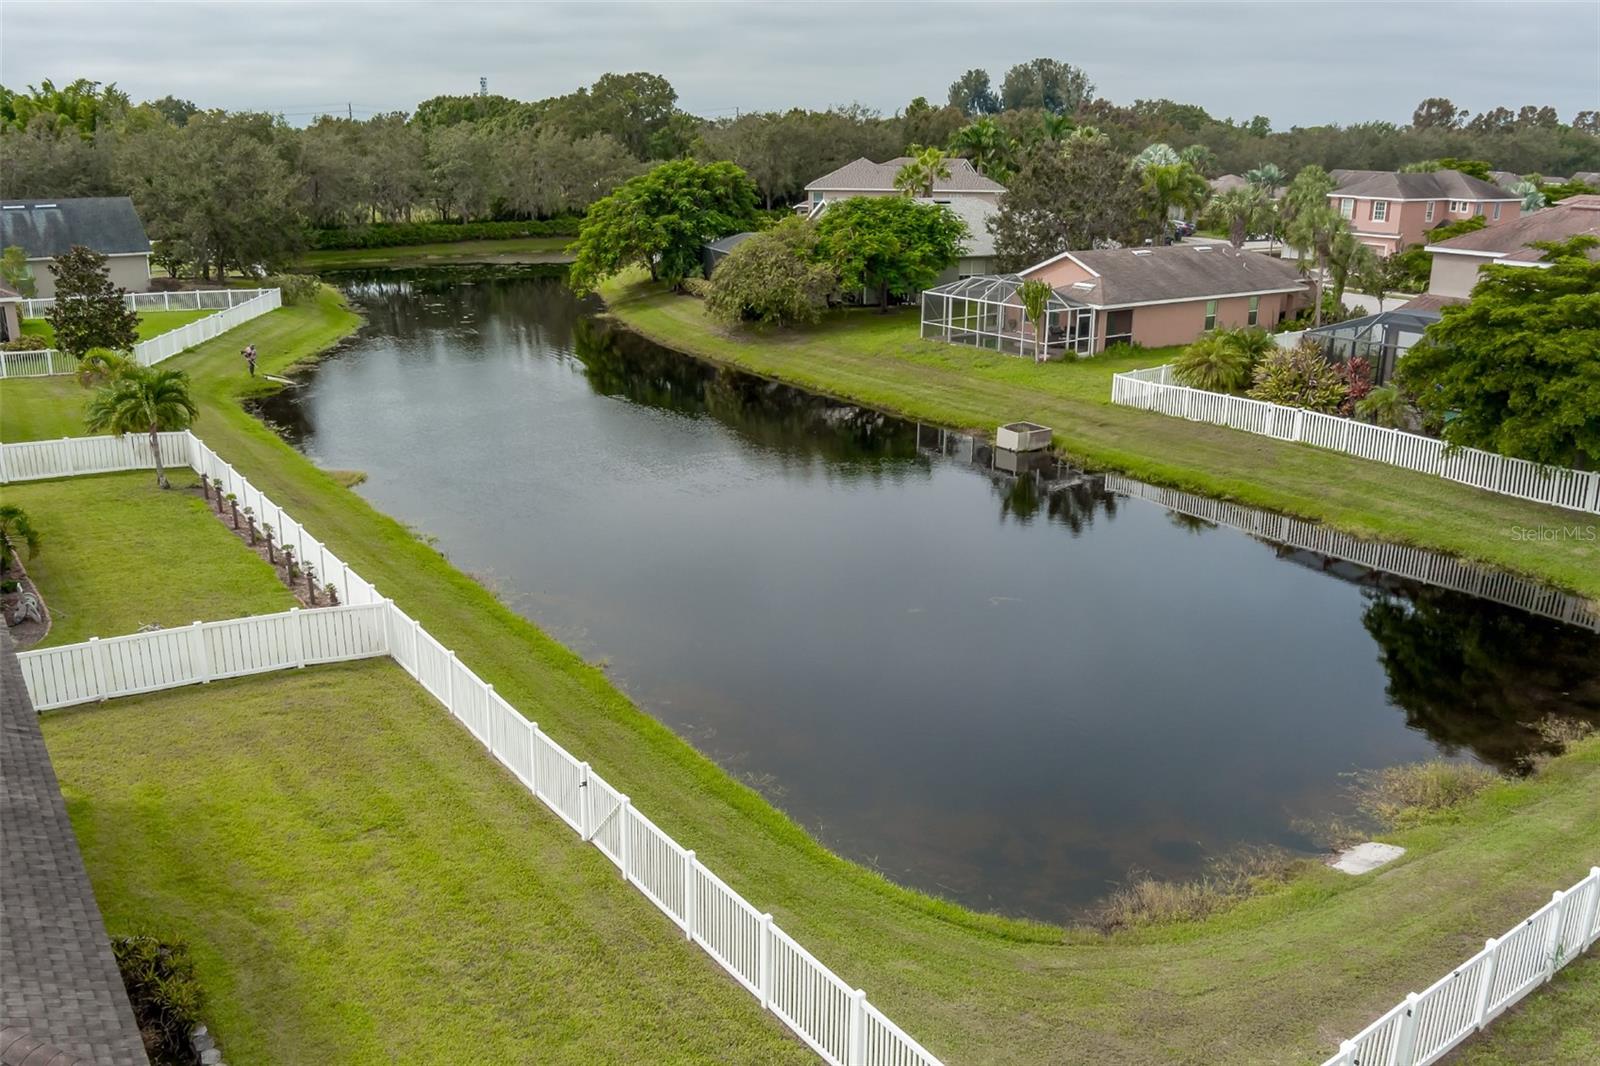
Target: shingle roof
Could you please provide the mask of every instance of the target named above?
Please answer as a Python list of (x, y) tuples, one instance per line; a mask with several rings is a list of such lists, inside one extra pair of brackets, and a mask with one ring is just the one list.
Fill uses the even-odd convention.
[(743, 231), (709, 242), (705, 245), (707, 249), (725, 254), (749, 238), (755, 235), (754, 231)]
[(1452, 199), (1463, 200), (1493, 200), (1510, 201), (1521, 199), (1498, 185), (1452, 170), (1411, 173), (1360, 171), (1334, 171), (1333, 175), (1338, 184), (1333, 195), (1356, 197), (1370, 197), (1400, 200)]
[[(805, 186), (806, 191), (871, 192), (895, 192), (895, 178), (901, 168), (913, 160), (903, 156), (879, 164), (861, 157), (817, 179)], [(935, 181), (934, 192), (1004, 192), (1005, 187), (983, 175), (965, 158), (957, 157), (949, 160), (950, 177)]]
[(151, 245), (131, 200), (126, 197), (0, 200), (0, 247), (21, 246), (30, 259), (59, 257), (76, 245), (83, 245), (103, 254), (144, 254), (150, 251)]
[(1495, 183), (1508, 190), (1514, 185), (1523, 180), (1522, 176), (1514, 172), (1499, 170), (1489, 171), (1491, 180)]
[(1210, 180), (1209, 185), (1213, 193), (1222, 193), (1249, 186), (1249, 181), (1240, 175), (1229, 173)]
[(1431, 293), (1423, 293), (1409, 300), (1392, 310), (1429, 312), (1437, 313), (1445, 307), (1463, 305), (1469, 302), (1466, 298), (1448, 296)]
[(1572, 180), (1576, 182), (1580, 182), (1591, 186), (1600, 187), (1600, 172), (1588, 171), (1579, 171), (1572, 174)]
[(1557, 241), (1584, 234), (1600, 236), (1600, 195), (1578, 195), (1566, 199), (1557, 204), (1491, 227), (1487, 227), (1436, 243), (1430, 243), (1427, 247), (1495, 255), (1521, 261), (1537, 261), (1545, 253), (1529, 246), (1536, 241)]
[(21, 294), (3, 284), (0, 284), (0, 301), (9, 301), (22, 299)]
[[(1278, 258), (1235, 249), (1227, 244), (1201, 245), (1180, 244), (1160, 247), (1093, 250), (1064, 253), (1099, 277), (1089, 279), (1086, 287), (1073, 286), (1066, 291), (1076, 300), (1104, 307), (1215, 298), (1219, 296), (1302, 290), (1306, 284), (1296, 267)], [(1036, 267), (1023, 272), (1027, 277)]]

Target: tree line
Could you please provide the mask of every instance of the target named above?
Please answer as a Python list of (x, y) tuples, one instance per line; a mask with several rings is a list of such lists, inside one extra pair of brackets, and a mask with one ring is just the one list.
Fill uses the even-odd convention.
[(1547, 106), (1500, 107), (1473, 117), (1441, 97), (1421, 102), (1410, 125), (1376, 122), (1273, 130), (1265, 115), (1242, 121), (1214, 117), (1198, 106), (1160, 99), (1120, 105), (1100, 97), (1081, 68), (1043, 57), (1010, 68), (995, 89), (984, 70), (968, 70), (951, 84), (942, 105), (919, 95), (892, 116), (859, 106), (762, 112), (706, 120), (680, 109), (671, 83), (651, 73), (608, 74), (572, 93), (529, 102), (496, 95), (442, 96), (423, 101), (413, 111), (358, 119), (327, 116), (301, 129), (275, 115), (207, 110), (171, 96), (136, 104), (114, 86), (81, 79), (60, 87), (48, 81), (18, 92), (0, 86), (0, 153), (6, 160), (4, 195), (15, 198), (132, 195), (168, 271), (201, 274), (269, 269), (293, 255), (311, 228), (355, 227), (384, 222), (536, 219), (577, 213), (661, 160), (734, 161), (751, 177), (760, 203), (771, 209), (802, 197), (805, 183), (861, 156), (882, 160), (934, 147), (966, 157), (987, 174), (1009, 182), (1030, 166), (1036, 146), (1077, 136), (1129, 157), (1162, 143), (1203, 178), (1270, 165), (1290, 174), (1309, 166), (1384, 169), (1443, 158), (1480, 159), (1519, 173), (1561, 174), (1600, 169), (1600, 119), (1587, 110), (1566, 124)]

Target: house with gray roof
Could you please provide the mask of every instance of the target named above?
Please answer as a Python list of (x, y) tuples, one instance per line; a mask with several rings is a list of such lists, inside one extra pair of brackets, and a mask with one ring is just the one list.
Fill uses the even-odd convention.
[(133, 293), (149, 289), (151, 244), (132, 202), (128, 197), (98, 197), (19, 200), (0, 200), (0, 248), (21, 246), (34, 275), (38, 298), (49, 298), (55, 294), (54, 261), (75, 246), (84, 246), (107, 256), (111, 282)]
[[(855, 196), (884, 196), (901, 194), (895, 185), (895, 178), (903, 167), (913, 160), (904, 156), (877, 163), (862, 157), (806, 184), (807, 199), (795, 209), (810, 216), (825, 202)], [(949, 176), (935, 180), (932, 199), (942, 203), (954, 203), (959, 200), (974, 199), (997, 206), (1006, 188), (980, 172), (966, 158), (956, 157), (949, 160)]]
[(1411, 246), (1426, 243), (1428, 231), (1446, 223), (1481, 216), (1490, 227), (1509, 221), (1521, 214), (1521, 198), (1499, 185), (1453, 170), (1418, 172), (1391, 172), (1360, 170), (1336, 170), (1329, 172), (1337, 184), (1329, 199), (1360, 241), (1382, 255), (1390, 255)]
[[(1600, 195), (1585, 194), (1570, 197), (1556, 204), (1495, 227), (1490, 227), (1427, 245), (1425, 249), (1433, 255), (1427, 296), (1407, 304), (1405, 308), (1439, 306), (1435, 301), (1462, 302), (1470, 296), (1482, 267), (1493, 263), (1545, 269), (1544, 250), (1534, 247), (1535, 242), (1562, 241), (1578, 236), (1600, 236)], [(1593, 249), (1590, 254), (1600, 257), (1600, 249)]]

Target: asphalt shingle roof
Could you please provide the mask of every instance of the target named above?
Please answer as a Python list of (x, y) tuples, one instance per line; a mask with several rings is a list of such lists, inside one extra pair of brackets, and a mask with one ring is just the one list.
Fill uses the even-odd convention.
[(36, 1061), (48, 1061), (48, 1051), (66, 1053), (103, 1066), (148, 1066), (143, 1044), (83, 862), (33, 707), (22, 678), (10, 634), (0, 622), (0, 870), (0, 1027), (7, 1049), (26, 1047), (30, 1041), (49, 1045)]
[(1179, 244), (1159, 247), (1070, 251), (1069, 256), (1099, 277), (1087, 279), (1087, 287), (1069, 285), (1060, 290), (1075, 300), (1104, 307), (1205, 299), (1221, 296), (1304, 289), (1305, 282), (1295, 266), (1275, 257), (1235, 249), (1228, 244), (1200, 245)]
[(151, 245), (131, 200), (127, 197), (0, 200), (0, 247), (21, 246), (29, 259), (58, 257), (78, 244), (107, 255), (149, 253)]
[(1453, 170), (1444, 170), (1415, 173), (1337, 170), (1330, 173), (1338, 184), (1333, 195), (1402, 200), (1450, 199), (1463, 200), (1516, 200), (1521, 199), (1500, 186)]
[[(901, 168), (911, 161), (911, 157), (898, 157), (879, 164), (861, 157), (817, 179), (805, 186), (806, 191), (865, 192), (896, 192), (894, 181)], [(968, 159), (957, 157), (949, 160), (950, 177), (935, 181), (934, 194), (950, 192), (1003, 192), (1006, 188), (977, 171)]]
[(1530, 246), (1537, 241), (1559, 241), (1580, 235), (1600, 236), (1600, 194), (1571, 196), (1557, 204), (1497, 225), (1470, 232), (1428, 246), (1462, 252), (1497, 253), (1505, 258), (1521, 261), (1538, 261), (1545, 253)]

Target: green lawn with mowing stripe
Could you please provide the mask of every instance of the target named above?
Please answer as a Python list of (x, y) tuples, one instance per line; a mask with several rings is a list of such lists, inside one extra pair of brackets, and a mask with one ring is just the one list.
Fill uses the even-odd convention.
[(244, 679), (44, 715), (43, 729), (109, 932), (151, 934), (188, 943), (209, 1001), (204, 1014), (228, 1061), (244, 1063), (814, 1063), (816, 1058), (623, 880), (614, 866), (539, 804), (395, 664), (380, 660)]
[(864, 312), (837, 313), (813, 330), (758, 332), (720, 327), (705, 316), (703, 301), (662, 291), (635, 272), (601, 286), (613, 315), (660, 344), (922, 420), (989, 433), (1000, 423), (1024, 418), (1054, 427), (1056, 444), (1074, 458), (1096, 467), (1115, 469), (1143, 479), (1327, 522), (1355, 535), (1405, 542), (1487, 561), (1600, 599), (1600, 540), (1577, 537), (1540, 539), (1522, 531), (1599, 524), (1600, 518), (1492, 494), (1440, 478), (1226, 428), (1110, 405), (1111, 375), (1118, 371), (1170, 361), (1171, 349), (1039, 365), (1028, 359), (919, 339), (917, 309), (886, 315)]
[[(240, 393), (271, 386), (246, 377), (236, 358), (239, 347), (254, 341), (271, 373), (315, 355), (349, 332), (357, 321), (329, 295), (315, 304), (278, 310), (172, 361), (193, 374), (203, 413), (196, 432), (435, 635), (525, 714), (632, 798), (635, 804), (728, 882), (949, 1063), (1272, 1063), (1318, 1060), (1408, 992), (1422, 989), (1588, 870), (1600, 848), (1600, 742), (1588, 742), (1532, 780), (1496, 786), (1447, 819), (1385, 837), (1411, 849), (1400, 863), (1362, 879), (1315, 868), (1286, 886), (1201, 923), (1135, 931), (1111, 937), (983, 915), (911, 892), (830, 853), (784, 815), (629, 702), (606, 677), (517, 615), (432, 549), (295, 452), (238, 407)], [(49, 406), (60, 398), (47, 383), (0, 382), (0, 425), (9, 436), (16, 407)], [(763, 1022), (735, 1011), (721, 1021), (731, 1042)], [(935, 372), (953, 407), (966, 402), (960, 376)], [(1194, 426), (1201, 456), (1221, 446), (1210, 435), (1257, 439)], [(1306, 477), (1319, 454), (1300, 448), (1291, 466)], [(1115, 411), (1156, 433), (1165, 419)], [(916, 356), (935, 366), (958, 355), (941, 349)], [(1025, 373), (1033, 365), (1009, 360), (996, 377)], [(593, 995), (585, 982), (562, 994)], [(56, 416), (29, 414), (34, 425)]]
[[(139, 322), (137, 327), (138, 339), (143, 341), (178, 328), (198, 319), (217, 313), (215, 309), (197, 310), (145, 311), (138, 313)], [(24, 336), (37, 338), (41, 348), (54, 347), (54, 330), (47, 318), (28, 318), (21, 322), (21, 331)]]

